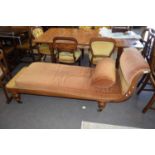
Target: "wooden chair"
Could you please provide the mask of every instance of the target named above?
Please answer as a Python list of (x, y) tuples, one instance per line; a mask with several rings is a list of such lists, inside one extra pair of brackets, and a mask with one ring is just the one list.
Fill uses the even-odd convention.
[(114, 51), (116, 46), (116, 43), (114, 39), (110, 38), (92, 38), (90, 41), (90, 45), (89, 60), (89, 66), (94, 65), (92, 64), (96, 65), (98, 62), (100, 60), (105, 57), (110, 57)]
[(71, 64), (76, 64), (74, 63), (78, 62), (80, 66), (81, 64), (81, 57), (82, 53), (80, 49), (77, 48), (78, 43), (76, 39), (71, 37), (55, 37), (53, 40), (53, 47), (55, 55), (56, 61), (56, 62), (60, 63)]
[[(40, 60), (41, 58), (44, 62), (46, 58), (46, 56), (50, 56), (51, 58), (51, 62), (52, 60), (52, 54), (50, 48), (48, 44), (38, 44), (37, 46), (38, 52), (40, 55)], [(42, 35), (43, 35), (44, 32), (42, 27), (31, 27), (31, 32), (33, 39), (36, 39)]]
[[(142, 37), (141, 41), (144, 45), (144, 47), (142, 51), (141, 52), (143, 56), (148, 62), (149, 63), (150, 63), (151, 53), (153, 51), (152, 47), (153, 49), (153, 44), (155, 37), (154, 33), (153, 33), (152, 29), (147, 29), (149, 28), (145, 29), (144, 30), (142, 33)], [(140, 87), (141, 84), (144, 83), (144, 82), (147, 78), (148, 75), (145, 74), (141, 79), (138, 84), (137, 87)]]
[(5, 60), (8, 62), (9, 66), (8, 67), (10, 70), (14, 68), (17, 58), (17, 57), (14, 56), (14, 58), (13, 55), (14, 55), (15, 47), (13, 46), (8, 46), (4, 44), (3, 40), (0, 40), (0, 50), (3, 51), (3, 55), (5, 56)]
[[(155, 108), (152, 107), (152, 106), (155, 102), (155, 39), (154, 42), (150, 58), (149, 63), (151, 71), (150, 74), (149, 74), (146, 76), (145, 77), (143, 83), (142, 83), (140, 88), (139, 89), (137, 93), (138, 95), (143, 91), (152, 91), (154, 92), (150, 100), (143, 110), (143, 114), (144, 113), (149, 109), (153, 109), (155, 110)], [(154, 89), (150, 88), (145, 88), (147, 84), (151, 84), (153, 88)]]
[(11, 79), (11, 73), (9, 71), (7, 63), (2, 50), (1, 52), (0, 50), (0, 86), (2, 89), (6, 98), (6, 102), (9, 103), (11, 101), (11, 97), (9, 97), (5, 87), (5, 85), (4, 81), (7, 81)]
[(153, 46), (154, 36), (155, 32), (154, 34), (153, 29), (150, 29), (148, 28), (144, 30), (141, 35), (142, 37), (142, 39), (140, 41), (143, 43), (144, 47), (142, 51), (142, 54), (144, 57), (145, 58), (148, 60), (150, 59), (151, 50)]
[[(25, 34), (21, 34), (21, 35), (25, 35), (24, 38), (26, 39), (21, 40), (21, 44), (17, 44), (16, 47), (17, 50), (24, 52), (26, 52), (26, 54), (27, 56), (32, 58), (32, 61), (35, 61), (35, 59), (34, 55), (33, 50), (37, 49), (35, 43), (32, 42), (31, 29), (31, 27), (27, 27), (27, 32)], [(22, 62), (24, 62), (23, 60)]]
[[(155, 107), (152, 107), (155, 102), (155, 75), (154, 77), (153, 74), (150, 74), (150, 80), (152, 84), (154, 89), (151, 91), (154, 91), (154, 92), (151, 98), (145, 107), (144, 106), (143, 113), (144, 113), (148, 111), (148, 109), (151, 109), (155, 110)], [(155, 61), (155, 60), (154, 59), (154, 61)], [(144, 90), (144, 89), (143, 88), (143, 90)]]

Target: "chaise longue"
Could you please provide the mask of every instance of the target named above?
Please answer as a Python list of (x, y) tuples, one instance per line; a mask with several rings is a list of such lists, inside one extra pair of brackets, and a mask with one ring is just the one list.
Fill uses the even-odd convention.
[(20, 94), (27, 94), (42, 95), (62, 97), (79, 99), (92, 100), (98, 102), (98, 111), (102, 111), (108, 102), (113, 102), (117, 103), (128, 99), (133, 93), (136, 87), (137, 82), (142, 75), (150, 72), (149, 66), (142, 56), (139, 51), (133, 48), (126, 48), (123, 52), (120, 59), (120, 65), (118, 69), (115, 68), (115, 64), (111, 58), (103, 58), (102, 62), (99, 62), (95, 68), (84, 67), (76, 66), (72, 66), (60, 64), (56, 64), (41, 62), (35, 62), (26, 67), (22, 69), (7, 83), (6, 88), (8, 92), (10, 92), (15, 100), (20, 103), (21, 101)]

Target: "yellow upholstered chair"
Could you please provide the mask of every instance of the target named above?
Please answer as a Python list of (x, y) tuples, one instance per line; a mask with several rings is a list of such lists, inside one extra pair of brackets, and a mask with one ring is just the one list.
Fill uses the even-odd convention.
[[(51, 56), (52, 57), (51, 54), (52, 56), (50, 48), (48, 44), (38, 44), (38, 52), (41, 56), (42, 57), (43, 55), (43, 60), (45, 60), (47, 55)], [(34, 39), (36, 39), (40, 37), (40, 36), (44, 34), (44, 32), (42, 28), (43, 27), (32, 27), (31, 30), (32, 35)], [(50, 59), (52, 60), (52, 58)]]
[(98, 61), (102, 60), (105, 57), (110, 57), (113, 52), (114, 52), (116, 44), (115, 40), (111, 38), (92, 38), (90, 42), (90, 46), (89, 59), (89, 64), (90, 66), (94, 64), (95, 66), (98, 62)]
[(78, 62), (80, 66), (81, 61), (81, 57), (82, 53), (80, 49), (77, 48), (78, 43), (76, 39), (71, 37), (55, 37), (53, 40), (53, 47), (55, 55), (56, 61), (56, 62), (61, 63), (69, 64), (73, 64), (77, 62)]
[[(84, 55), (85, 50), (89, 50), (89, 46), (78, 45), (78, 49), (79, 47), (82, 52), (82, 57), (83, 59)], [(94, 29), (94, 27), (92, 26), (79, 26), (79, 29), (83, 29), (84, 31), (88, 31)]]

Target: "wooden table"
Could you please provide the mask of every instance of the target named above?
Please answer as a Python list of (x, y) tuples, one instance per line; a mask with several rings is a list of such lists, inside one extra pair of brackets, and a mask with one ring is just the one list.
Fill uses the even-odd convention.
[[(89, 30), (84, 29), (68, 28), (50, 28), (50, 29), (46, 31), (43, 35), (38, 38), (34, 40), (32, 40), (36, 43), (46, 43), (51, 44), (53, 42), (53, 38), (57, 36), (69, 37), (73, 37), (77, 40), (79, 45), (82, 46), (89, 46), (89, 43), (91, 38), (102, 37), (99, 33), (99, 30), (97, 29), (87, 29)], [(128, 47), (136, 47), (136, 44), (139, 44), (139, 41), (134, 39), (115, 39), (116, 41), (116, 45), (118, 48), (118, 54), (116, 62), (117, 67), (119, 63), (119, 59), (122, 53), (123, 49), (123, 48)]]
[(20, 34), (25, 33), (29, 31), (29, 27), (27, 26), (0, 26), (0, 38), (5, 38), (3, 39), (8, 38), (13, 39), (13, 42), (15, 38), (16, 39), (18, 40), (20, 45), (22, 44), (20, 38), (21, 40), (21, 38)]
[[(0, 50), (1, 48), (3, 52), (6, 60), (8, 61), (9, 67), (10, 70), (14, 69), (14, 68), (18, 63), (19, 59), (17, 50), (16, 49), (17, 45), (23, 46), (22, 45), (22, 39), (26, 36), (29, 31), (29, 27), (27, 26), (0, 26)], [(9, 45), (8, 43), (9, 40)], [(11, 45), (10, 43), (11, 41)]]

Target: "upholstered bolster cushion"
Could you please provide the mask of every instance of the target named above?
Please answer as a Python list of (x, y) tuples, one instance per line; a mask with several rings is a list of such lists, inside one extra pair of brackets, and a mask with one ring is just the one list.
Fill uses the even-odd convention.
[(116, 79), (115, 61), (111, 58), (103, 58), (103, 60), (99, 61), (99, 62), (96, 66), (94, 73), (93, 72), (91, 82), (93, 86), (97, 87), (108, 88), (110, 87), (115, 83)]

